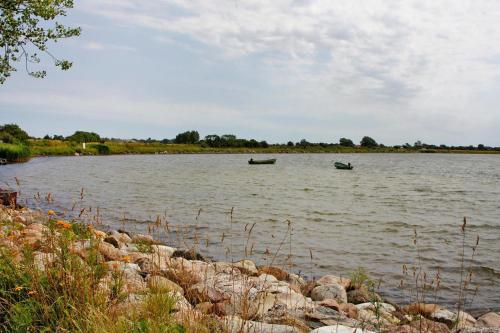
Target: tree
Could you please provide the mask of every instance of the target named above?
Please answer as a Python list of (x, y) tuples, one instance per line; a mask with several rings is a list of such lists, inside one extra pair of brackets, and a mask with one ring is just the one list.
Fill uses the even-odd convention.
[(294, 146), (294, 143), (292, 141), (288, 141), (287, 146), (292, 147)]
[(199, 133), (196, 131), (185, 131), (187, 132), (179, 133), (174, 140), (175, 143), (180, 144), (193, 144), (198, 142), (199, 140)]
[(73, 0), (1, 0), (0, 5), (0, 84), (4, 83), (7, 78), (15, 71), (14, 62), (23, 61), (28, 74), (34, 77), (43, 78), (46, 74), (46, 70), (31, 71), (28, 65), (32, 63), (39, 63), (41, 59), (37, 52), (43, 52), (51, 58), (56, 66), (63, 70), (67, 70), (73, 65), (69, 60), (58, 59), (49, 52), (47, 46), (48, 42), (56, 42), (61, 39), (80, 35), (81, 28), (69, 28), (57, 22), (53, 22), (57, 17), (66, 16), (66, 11), (73, 7)]
[(25, 143), (28, 141), (29, 135), (17, 125), (15, 124), (7, 124), (0, 126), (0, 138), (3, 142), (10, 143), (14, 143), (18, 142)]
[(355, 146), (352, 140), (347, 138), (340, 138), (339, 143), (341, 146), (348, 147), (353, 147)]
[(76, 131), (73, 135), (69, 136), (65, 139), (76, 142), (80, 143), (87, 142), (100, 142), (101, 138), (100, 137), (97, 133), (91, 132), (80, 131)]
[(362, 147), (369, 147), (367, 148), (377, 147), (378, 145), (376, 141), (372, 138), (367, 136), (364, 136), (361, 141), (360, 144)]

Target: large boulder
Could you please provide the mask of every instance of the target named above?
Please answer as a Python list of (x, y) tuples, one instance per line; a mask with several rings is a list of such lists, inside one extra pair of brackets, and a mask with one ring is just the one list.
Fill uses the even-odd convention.
[(381, 302), (382, 300), (380, 296), (376, 293), (368, 291), (366, 288), (362, 288), (353, 290), (347, 292), (347, 299), (349, 303), (357, 304), (369, 302)]
[(310, 333), (374, 333), (374, 332), (357, 328), (350, 327), (342, 325), (334, 325), (330, 326), (327, 326), (321, 327), (311, 331)]
[(325, 275), (316, 281), (317, 285), (321, 286), (324, 285), (334, 284), (338, 284), (345, 288), (345, 289), (349, 288), (351, 281), (350, 279), (340, 277), (333, 275)]
[(268, 274), (273, 276), (278, 280), (285, 281), (289, 280), (290, 276), (291, 275), (282, 269), (274, 266), (260, 266), (258, 269), (259, 274), (264, 274), (262, 273)]
[(326, 285), (318, 286), (312, 290), (311, 295), (312, 300), (317, 301), (322, 301), (328, 299), (334, 299), (342, 303), (347, 303), (348, 299), (345, 289), (340, 285), (336, 283)]
[(243, 273), (250, 275), (258, 275), (259, 271), (258, 271), (256, 266), (254, 262), (250, 260), (241, 260), (241, 261), (234, 263), (234, 267), (235, 267), (239, 268), (242, 272)]
[(184, 295), (184, 290), (176, 283), (162, 276), (156, 275), (152, 275), (154, 276), (148, 276), (147, 279), (147, 283), (149, 288), (154, 291), (162, 291), (160, 292), (169, 291), (179, 293), (179, 294)]
[(500, 313), (491, 312), (483, 315), (478, 318), (476, 323), (475, 326), (478, 327), (499, 328), (500, 328)]
[(413, 328), (417, 330), (418, 332), (439, 333), (450, 333), (449, 329), (446, 325), (442, 323), (436, 322), (423, 318), (422, 318), (418, 320), (410, 323), (409, 325)]
[(228, 317), (224, 317), (223, 321), (223, 325), (226, 332), (231, 333), (270, 333), (268, 332), (277, 333), (302, 333), (300, 330), (292, 326), (275, 324), (270, 324), (261, 322), (242, 320), (241, 318), (234, 316), (230, 316)]
[(476, 321), (471, 315), (465, 312), (461, 311), (458, 314), (449, 310), (445, 309), (441, 309), (433, 313), (429, 316), (431, 320), (443, 323), (450, 327), (456, 326), (458, 328), (471, 327), (475, 325)]

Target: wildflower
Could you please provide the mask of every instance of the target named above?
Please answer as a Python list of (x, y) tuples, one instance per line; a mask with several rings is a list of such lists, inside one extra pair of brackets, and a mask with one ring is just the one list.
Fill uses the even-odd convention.
[(21, 286), (16, 286), (14, 289), (14, 291), (18, 292), (16, 291), (20, 291), (24, 288)]
[(31, 290), (30, 291), (29, 290), (27, 294), (31, 296), (32, 295), (38, 294), (37, 293), (37, 291)]
[(70, 223), (63, 220), (60, 220), (56, 222), (56, 225), (65, 229), (69, 229), (71, 228), (71, 224)]
[(55, 211), (50, 209), (49, 211), (48, 209), (47, 215), (51, 216), (56, 215)]
[(116, 262), (112, 264), (112, 268), (115, 270), (117, 270), (119, 266), (118, 265)]
[(122, 259), (122, 261), (126, 263), (130, 263), (131, 260), (129, 256), (124, 256)]

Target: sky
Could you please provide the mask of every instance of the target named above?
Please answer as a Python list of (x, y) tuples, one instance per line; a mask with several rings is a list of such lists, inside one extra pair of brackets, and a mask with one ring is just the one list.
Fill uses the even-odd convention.
[(500, 146), (500, 1), (474, 0), (409, 1), (255, 0), (75, 0), (75, 7), (60, 22), (82, 28), (82, 36), (50, 44), (50, 50), (55, 56), (72, 60), (75, 66), (69, 71), (58, 71), (45, 58), (42, 64), (49, 71), (45, 80), (28, 77), (21, 64), (15, 65), (19, 69), (0, 89), (0, 123), (17, 123), (34, 136), (49, 134), (68, 135), (77, 130), (95, 131), (105, 137), (170, 139), (180, 132), (195, 129), (203, 136), (210, 134), (229, 134), (271, 142), (299, 141), (304, 138), (313, 142), (337, 142), (341, 136), (358, 142), (365, 134), (386, 145), (421, 142), (437, 144)]

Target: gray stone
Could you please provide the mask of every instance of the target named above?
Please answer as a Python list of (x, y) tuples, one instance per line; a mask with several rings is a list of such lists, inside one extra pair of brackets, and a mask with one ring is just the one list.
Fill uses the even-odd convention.
[(347, 303), (347, 295), (345, 289), (341, 285), (334, 283), (326, 285), (320, 286), (313, 289), (311, 293), (311, 298), (315, 301), (321, 301), (327, 299), (334, 299), (338, 301), (343, 303)]

